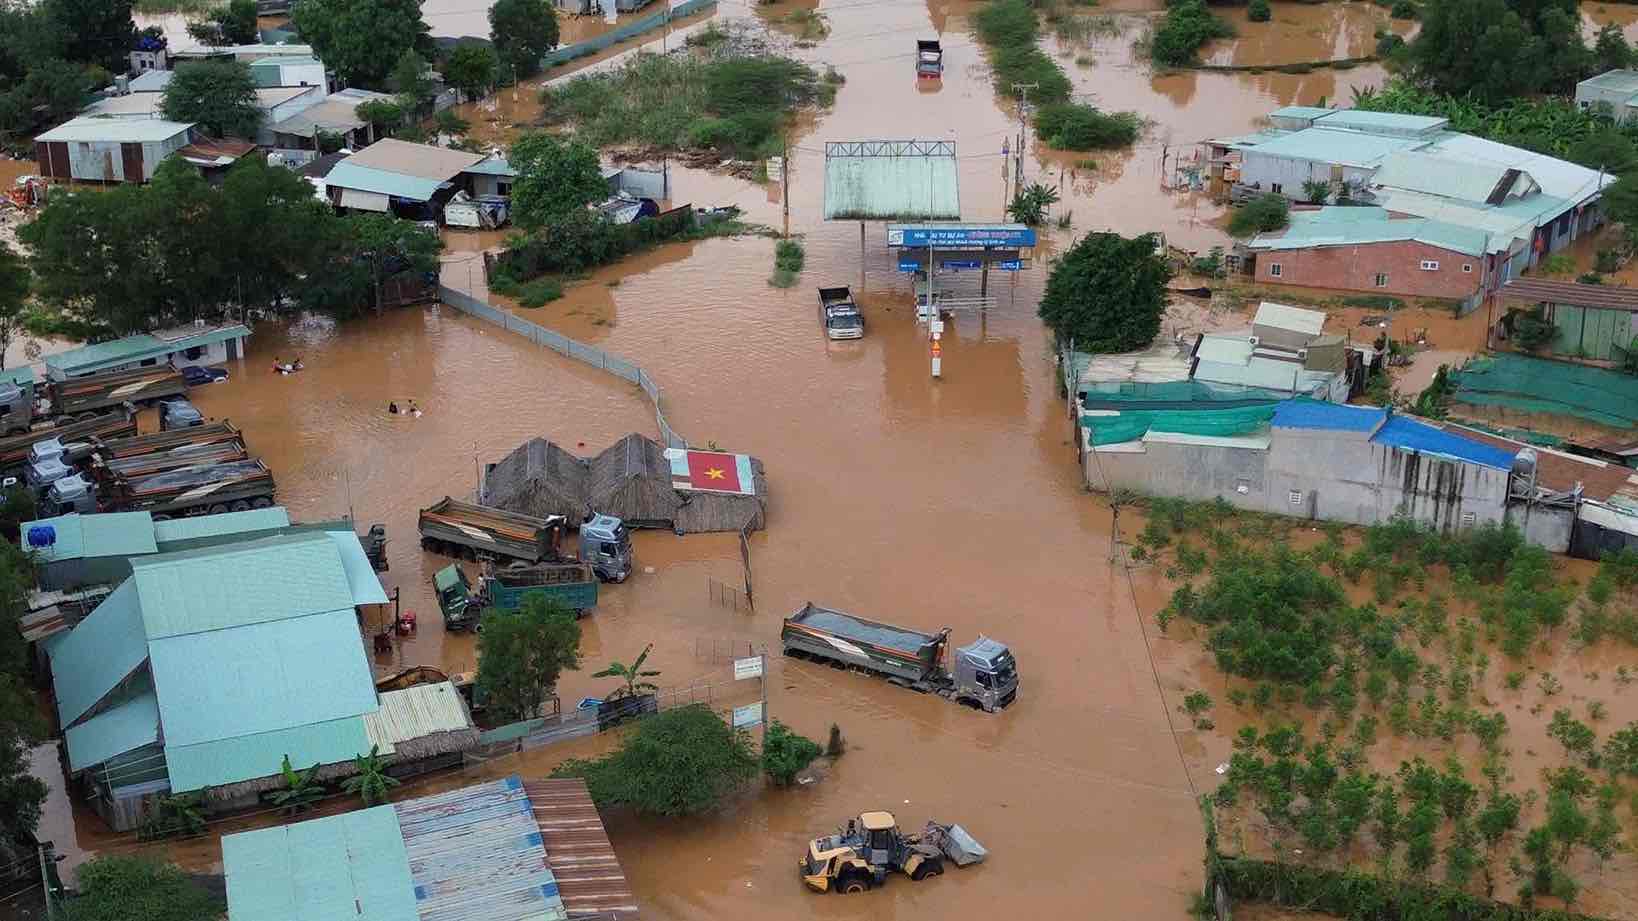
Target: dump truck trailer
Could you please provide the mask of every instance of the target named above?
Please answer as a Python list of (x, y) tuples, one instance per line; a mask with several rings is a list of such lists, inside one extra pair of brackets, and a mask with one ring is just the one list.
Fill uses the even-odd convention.
[(941, 43), (937, 40), (917, 40), (916, 70), (918, 78), (940, 78), (943, 70)]
[(49, 381), (44, 388), (44, 395), (49, 404), (46, 408), (50, 415), (66, 415), (81, 419), (87, 418), (86, 414), (105, 412), (127, 402), (140, 405), (185, 393), (187, 388), (183, 375), (169, 364), (119, 371), (114, 371), (73, 378), (63, 381)]
[(136, 433), (134, 406), (126, 404), (118, 410), (81, 421), (71, 421), (59, 426), (0, 437), (0, 469), (16, 469), (30, 462), (31, 451), (35, 444), (55, 439), (67, 448), (74, 445), (90, 443), (94, 438), (112, 438), (130, 436)]
[(949, 627), (933, 634), (869, 620), (809, 603), (783, 622), (781, 637), (784, 655), (815, 660), (845, 668), (856, 668), (885, 677), (889, 682), (925, 693), (933, 693), (990, 712), (1005, 708), (1015, 699), (1018, 685), (1017, 668), (1011, 652), (1003, 643), (981, 636), (971, 644), (954, 649), (950, 663)]
[(457, 564), (452, 564), (434, 574), (433, 584), (447, 631), (479, 630), (482, 612), (487, 609), (510, 611), (521, 607), (531, 595), (557, 599), (581, 617), (596, 606), (600, 582), (591, 565), (578, 562), (559, 562), (501, 568), (481, 579), (475, 589)]
[(423, 549), (450, 556), (491, 560), (504, 557), (532, 563), (559, 559), (559, 547), (566, 520), (561, 516), (539, 518), (460, 501), (447, 496), (433, 506), (420, 510), (419, 525)]
[(94, 456), (89, 466), (93, 480), (104, 483), (137, 478), (187, 467), (211, 464), (220, 464), (251, 459), (242, 441), (235, 441), (201, 445), (186, 445), (169, 450), (104, 461)]
[(91, 456), (105, 461), (172, 450), (180, 448), (237, 441), (243, 444), (243, 434), (229, 422), (213, 422), (184, 429), (157, 432), (129, 437), (91, 439)]
[(56, 481), (40, 503), (55, 514), (70, 512), (119, 512), (148, 511), (157, 520), (270, 507), (274, 504), (275, 486), (270, 469), (257, 458), (224, 463), (193, 465), (140, 477), (118, 478), (96, 485), (77, 475)]

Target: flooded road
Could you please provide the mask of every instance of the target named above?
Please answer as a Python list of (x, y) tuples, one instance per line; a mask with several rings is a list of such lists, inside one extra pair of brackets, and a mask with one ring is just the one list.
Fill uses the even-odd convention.
[[(648, 917), (691, 921), (807, 917), (1086, 917), (1149, 918), (1182, 918), (1200, 876), (1200, 825), (1193, 798), (1201, 767), (1224, 757), (1204, 740), (1172, 736), (1156, 673), (1193, 662), (1194, 650), (1158, 645), (1152, 664), (1141, 625), (1164, 596), (1108, 562), (1109, 511), (1083, 490), (1047, 335), (1034, 315), (1051, 254), (1090, 228), (1161, 232), (1191, 249), (1224, 243), (1217, 208), (1198, 194), (1164, 192), (1177, 150), (1215, 133), (1250, 131), (1275, 106), (1335, 99), (1382, 78), (1378, 68), (1304, 74), (1149, 74), (1123, 35), (1099, 38), (1077, 52), (1047, 40), (1082, 92), (1109, 109), (1135, 109), (1155, 123), (1132, 151), (1067, 156), (1027, 146), (1025, 180), (1060, 184), (1071, 230), (1047, 229), (1030, 268), (991, 277), (997, 309), (948, 321), (942, 381), (929, 379), (927, 345), (880, 225), (822, 221), (824, 141), (881, 138), (949, 139), (958, 145), (962, 214), (971, 221), (1000, 221), (1010, 188), (1001, 143), (1017, 129), (1017, 113), (996, 97), (986, 62), (968, 30), (969, 3), (820, 1), (831, 36), (794, 54), (847, 76), (833, 108), (804, 121), (792, 141), (791, 226), (807, 243), (807, 267), (794, 289), (769, 287), (774, 241), (753, 236), (666, 246), (573, 284), (563, 299), (520, 315), (643, 364), (665, 389), (669, 419), (691, 442), (754, 454), (767, 465), (769, 527), (751, 538), (756, 613), (713, 604), (707, 580), (740, 581), (736, 539), (640, 532), (634, 578), (607, 589), (584, 627), (585, 667), (561, 680), (564, 702), (610, 689), (590, 674), (611, 659), (629, 661), (649, 642), (665, 687), (725, 681), (727, 666), (708, 651), (732, 641), (777, 649), (780, 618), (809, 600), (926, 630), (949, 626), (957, 644), (987, 633), (1013, 646), (1023, 683), (1018, 702), (1004, 714), (983, 715), (863, 677), (773, 656), (770, 713), (811, 738), (839, 723), (851, 746), (823, 781), (804, 789), (747, 793), (718, 815), (668, 822), (611, 814), (609, 831)], [(636, 389), (443, 307), (399, 311), (338, 329), (325, 322), (259, 328), (230, 382), (195, 392), (206, 414), (233, 419), (277, 475), (280, 500), (303, 520), (346, 514), (388, 526), (390, 570), (382, 582), (419, 616), (420, 630), (374, 661), (379, 674), (423, 662), (459, 671), (475, 661), (472, 639), (443, 634), (427, 580), (448, 560), (421, 552), (414, 529), (418, 507), (474, 489), (477, 468), (537, 434), (589, 455), (630, 431), (655, 432), (650, 406)], [(863, 904), (804, 892), (790, 865), (807, 840), (865, 809), (890, 808), (909, 827), (934, 817), (967, 825), (992, 851), (990, 863), (919, 885), (897, 878)], [(782, 203), (770, 188), (699, 170), (673, 169), (674, 201), (742, 206), (748, 219), (777, 227)], [(814, 286), (847, 283), (857, 290), (870, 332), (859, 342), (827, 343), (814, 323)], [(445, 283), (481, 291), (479, 251), (494, 238), (469, 234), (446, 253)], [(537, 773), (613, 741), (592, 738), (484, 768)], [(946, 49), (943, 81), (916, 81), (913, 41), (937, 35)], [(64, 850), (125, 847), (82, 813)], [(211, 840), (171, 848), (189, 868), (214, 870), (220, 851)], [(414, 398), (427, 412), (420, 420), (387, 416), (386, 402)], [(289, 378), (269, 373), (272, 358), (301, 356), (308, 370)], [(977, 289), (976, 275), (941, 277), (940, 286)]]

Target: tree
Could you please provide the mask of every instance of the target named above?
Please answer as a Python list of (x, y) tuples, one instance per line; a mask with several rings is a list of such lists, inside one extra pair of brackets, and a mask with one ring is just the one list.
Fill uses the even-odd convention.
[(78, 895), (66, 904), (67, 921), (127, 921), (138, 918), (148, 921), (213, 921), (223, 915), (226, 907), (195, 885), (176, 867), (147, 857), (108, 855), (93, 858), (78, 868)]
[(498, 65), (495, 52), (486, 46), (477, 44), (464, 44), (456, 47), (449, 55), (443, 65), (443, 73), (447, 82), (471, 99), (480, 95), (496, 82)]
[(1272, 17), (1272, 11), (1268, 0), (1249, 0), (1247, 11), (1247, 19), (1252, 22), (1269, 22)]
[(206, 133), (219, 138), (229, 136), (253, 139), (264, 115), (257, 102), (256, 86), (247, 64), (236, 61), (207, 60), (183, 63), (176, 68), (173, 78), (164, 90), (161, 109), (167, 119), (182, 122), (196, 122)]
[(537, 229), (553, 217), (584, 209), (587, 204), (602, 200), (608, 196), (608, 186), (601, 173), (597, 151), (584, 143), (545, 132), (527, 134), (513, 144), (509, 153), (509, 163), (519, 174), (513, 183), (511, 208), (513, 220), (521, 227), (531, 230)]
[(529, 77), (538, 72), (544, 55), (558, 44), (560, 35), (553, 5), (545, 0), (497, 0), (489, 9), (488, 14), (491, 30), (491, 39), (500, 62), (509, 69), (511, 78), (518, 79)]
[(378, 753), (379, 745), (372, 745), (369, 755), (356, 755), (354, 761), (355, 774), (345, 779), (342, 785), (344, 791), (349, 794), (359, 796), (366, 807), (379, 803), (384, 803), (389, 799), (390, 789), (401, 784), (398, 779), (388, 775)]
[(1084, 352), (1100, 353), (1129, 351), (1147, 345), (1158, 334), (1165, 303), (1165, 289), (1172, 273), (1164, 258), (1156, 253), (1156, 238), (1151, 234), (1129, 239), (1113, 233), (1091, 233), (1081, 239), (1054, 264), (1039, 306), (1039, 315), (1061, 343)]
[(60, 59), (49, 59), (32, 65), (20, 82), (0, 97), (0, 129), (24, 135), (35, 128), (67, 118), (80, 111), (90, 99), (94, 84), (84, 67)]
[(30, 289), (30, 277), (28, 267), (18, 255), (4, 243), (0, 241), (0, 370), (5, 368), (5, 354), (21, 329), (24, 309)]
[(1015, 221), (1031, 226), (1039, 226), (1046, 221), (1048, 208), (1059, 200), (1059, 195), (1056, 189), (1039, 183), (1034, 183), (1018, 191), (1008, 208), (1008, 215)]
[(203, 810), (203, 790), (175, 795), (163, 796), (158, 800), (157, 808), (143, 824), (139, 830), (139, 838), (149, 840), (161, 838), (176, 834), (191, 837), (202, 834), (207, 825)]
[(611, 662), (607, 668), (595, 673), (592, 677), (616, 677), (626, 682), (607, 697), (611, 700), (651, 694), (658, 690), (657, 685), (641, 679), (660, 675), (660, 670), (643, 670), (642, 667), (652, 649), (653, 643), (649, 643), (631, 665), (627, 666), (619, 662)]
[(345, 84), (380, 87), (406, 50), (430, 51), (431, 45), (421, 11), (421, 0), (298, 0), (292, 9), (292, 22), (305, 41), (312, 45), (317, 56), (335, 70)]
[(1324, 205), (1331, 194), (1331, 186), (1329, 182), (1321, 180), (1305, 180), (1302, 184), (1304, 200), (1309, 204)]
[(255, 0), (230, 0), (227, 4), (212, 11), (209, 17), (201, 21), (188, 23), (187, 30), (190, 36), (203, 43), (214, 47), (255, 43), (259, 41)]
[[(30, 749), (45, 739), (45, 730), (30, 693), (20, 676), (22, 665), (8, 665), (6, 673), (0, 675), (0, 856), (10, 861), (33, 853), (32, 836), (38, 825), (42, 806), (48, 791), (44, 782), (30, 773)], [(15, 632), (15, 628), (7, 624), (6, 631)]]
[(641, 812), (670, 816), (689, 815), (707, 811), (756, 776), (759, 764), (746, 731), (728, 726), (712, 709), (696, 704), (658, 712), (639, 721), (614, 753), (593, 761), (570, 759), (553, 772), (553, 776), (584, 777), (598, 806), (629, 805)]
[(428, 73), (427, 62), (413, 49), (405, 49), (394, 66), (392, 73), (392, 84), (400, 99), (401, 106), (407, 110), (414, 111), (432, 102), (435, 97), (435, 87)]
[(352, 252), (357, 260), (367, 267), (374, 294), (375, 309), (378, 314), (382, 310), (381, 287), (387, 278), (405, 271), (429, 272), (437, 270), (437, 255), (443, 246), (437, 234), (412, 222), (381, 214), (366, 213), (351, 215), (346, 218)]
[(1231, 216), (1228, 228), (1231, 235), (1243, 237), (1284, 228), (1289, 222), (1289, 200), (1279, 193), (1270, 192), (1259, 196), (1236, 209)]
[(1572, 144), (1567, 154), (1568, 159), (1586, 167), (1620, 175), (1628, 172), (1638, 165), (1638, 152), (1631, 139), (1614, 127), (1601, 127), (1582, 137)]
[(760, 761), (764, 772), (777, 786), (788, 786), (802, 770), (808, 766), (821, 752), (820, 746), (815, 742), (790, 730), (786, 725), (777, 719), (770, 722)]
[(109, 73), (122, 73), (129, 67), (128, 53), (138, 35), (132, 18), (132, 0), (46, 0), (40, 6), (63, 36), (62, 57), (83, 67), (95, 66)]
[(280, 772), (284, 786), (270, 794), (270, 800), (288, 817), (310, 809), (326, 794), (323, 785), (315, 779), (319, 766), (318, 762), (302, 772), (293, 770), (289, 755), (285, 754), (282, 760)]
[(515, 611), (485, 610), (482, 619), (482, 630), (478, 640), (479, 656), (477, 687), (497, 721), (512, 722), (537, 716), (545, 699), (551, 694), (562, 670), (579, 670), (581, 631), (573, 612), (558, 599), (532, 595)]
[(1579, 14), (1575, 0), (1447, 0), (1423, 5), (1423, 27), (1408, 48), (1412, 80), (1424, 88), (1488, 102), (1498, 102), (1540, 91), (1565, 92), (1595, 64), (1594, 53), (1588, 50), (1580, 33)]
[(389, 136), (404, 123), (406, 114), (403, 108), (397, 103), (385, 100), (376, 100), (372, 99), (358, 105), (354, 110), (357, 116), (371, 126), (377, 135)]
[(1633, 64), (1633, 52), (1620, 26), (1609, 22), (1598, 31), (1593, 50), (1595, 61), (1595, 70), (1601, 73), (1611, 70), (1626, 69)]

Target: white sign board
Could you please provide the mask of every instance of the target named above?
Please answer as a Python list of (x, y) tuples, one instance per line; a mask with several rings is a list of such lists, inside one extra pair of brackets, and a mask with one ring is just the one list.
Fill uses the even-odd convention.
[(770, 157), (767, 161), (767, 171), (769, 182), (782, 182), (784, 171), (784, 157)]
[(741, 680), (763, 676), (763, 659), (760, 655), (751, 657), (734, 659), (734, 680)]
[(758, 725), (762, 720), (762, 702), (734, 708), (732, 712), (732, 726), (737, 728)]

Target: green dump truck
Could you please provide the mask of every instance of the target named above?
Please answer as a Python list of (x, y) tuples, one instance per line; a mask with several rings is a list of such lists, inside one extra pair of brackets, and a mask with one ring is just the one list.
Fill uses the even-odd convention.
[(556, 599), (574, 611), (579, 618), (597, 605), (599, 581), (591, 565), (577, 562), (558, 562), (500, 568), (483, 577), (475, 590), (459, 566), (451, 564), (434, 575), (434, 587), (447, 631), (481, 630), (481, 613), (487, 608), (505, 611), (518, 609), (531, 594)]

